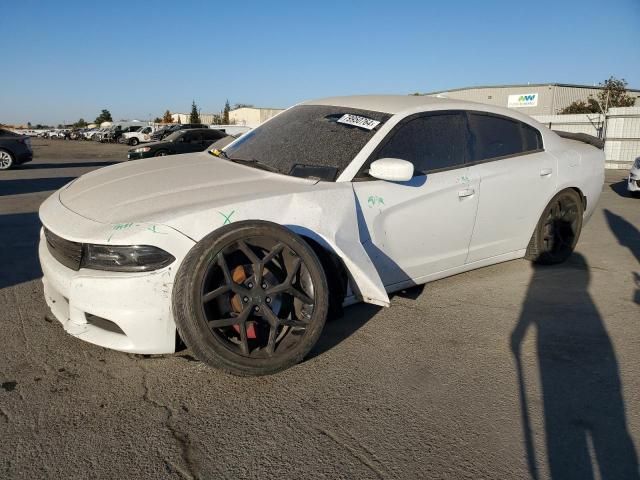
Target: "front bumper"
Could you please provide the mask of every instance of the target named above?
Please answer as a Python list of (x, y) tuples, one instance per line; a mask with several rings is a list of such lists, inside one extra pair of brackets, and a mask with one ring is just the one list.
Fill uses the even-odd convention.
[(171, 310), (171, 295), (173, 283), (173, 275), (171, 266), (157, 271), (139, 274), (133, 273), (107, 272), (83, 269), (75, 271), (60, 264), (49, 252), (45, 238), (41, 232), (39, 254), (42, 269), (45, 300), (54, 316), (68, 333), (82, 340), (104, 347), (127, 352), (150, 354), (171, 353), (175, 351), (176, 329)]
[(640, 192), (640, 176), (636, 175), (630, 174), (628, 178), (628, 182), (627, 187), (628, 191), (635, 192)]

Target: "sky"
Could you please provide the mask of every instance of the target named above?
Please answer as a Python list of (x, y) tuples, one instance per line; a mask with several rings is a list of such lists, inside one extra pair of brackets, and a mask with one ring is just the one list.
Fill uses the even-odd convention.
[(202, 113), (220, 112), (226, 102), (285, 108), (303, 100), (336, 95), (427, 92), (467, 86), (552, 82), (594, 85), (612, 75), (627, 80), (630, 87), (640, 88), (640, 0), (543, 0), (535, 2), (514, 0), (422, 1), (386, 0), (261, 1), (130, 1), (120, 2), (1, 0), (0, 29), (3, 33), (0, 73), (0, 123), (70, 123), (80, 119), (93, 120), (104, 107), (117, 119), (150, 120), (166, 111), (188, 112), (194, 99)]

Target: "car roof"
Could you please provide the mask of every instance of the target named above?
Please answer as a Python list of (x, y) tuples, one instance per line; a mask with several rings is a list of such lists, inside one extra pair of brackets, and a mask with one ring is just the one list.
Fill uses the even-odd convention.
[(300, 104), (305, 105), (321, 105), (354, 108), (393, 114), (399, 113), (405, 110), (415, 109), (419, 107), (432, 107), (441, 104), (460, 104), (461, 109), (463, 105), (475, 104), (472, 102), (424, 96), (410, 95), (359, 95), (355, 96), (343, 96), (331, 97), (307, 101)]

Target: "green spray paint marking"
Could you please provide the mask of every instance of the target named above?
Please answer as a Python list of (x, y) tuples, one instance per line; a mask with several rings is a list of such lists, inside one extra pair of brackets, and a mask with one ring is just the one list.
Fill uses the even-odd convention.
[(217, 212), (223, 217), (224, 217), (223, 225), (226, 225), (231, 223), (231, 218), (234, 213), (235, 213), (235, 210), (233, 210), (227, 215), (221, 212)]
[(147, 230), (153, 232), (153, 233), (162, 234), (169, 234), (166, 232), (161, 232), (156, 230), (157, 226), (155, 225), (153, 225), (149, 227), (148, 226)]
[(377, 197), (379, 196), (371, 195), (373, 196), (369, 196), (367, 202), (370, 208), (375, 206), (378, 205), (385, 205), (384, 203), (384, 199), (381, 197)]
[(132, 223), (121, 223), (117, 224), (114, 224), (112, 228), (112, 232), (109, 236), (107, 240), (109, 242), (117, 230), (118, 231), (125, 230), (130, 228), (134, 226), (134, 224)]

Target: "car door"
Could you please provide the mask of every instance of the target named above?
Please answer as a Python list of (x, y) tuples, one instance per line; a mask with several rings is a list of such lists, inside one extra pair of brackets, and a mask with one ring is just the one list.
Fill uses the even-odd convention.
[(470, 246), (467, 262), (469, 263), (525, 249), (533, 232), (542, 210), (556, 190), (557, 178), (557, 160), (544, 151), (541, 133), (532, 126), (509, 117), (482, 112), (469, 112), (469, 125), (473, 140), (469, 171), (471, 176), (480, 178), (481, 193), (476, 224)]
[(186, 153), (197, 152), (202, 150), (202, 136), (201, 132), (195, 131), (188, 131), (183, 134), (183, 141), (179, 143), (179, 153)]
[(410, 281), (425, 281), (445, 271), (464, 265), (473, 228), (478, 202), (479, 179), (471, 176), (466, 165), (470, 138), (465, 113), (458, 111), (444, 111), (411, 116), (399, 123), (381, 143), (365, 164), (364, 169), (374, 160), (382, 158), (399, 158), (413, 162), (415, 177), (409, 182), (393, 182), (371, 179), (353, 182), (353, 187), (356, 195), (362, 241), (386, 287), (391, 291), (394, 285)]

